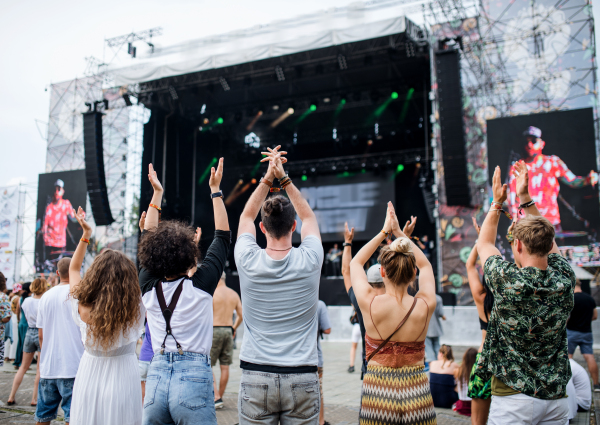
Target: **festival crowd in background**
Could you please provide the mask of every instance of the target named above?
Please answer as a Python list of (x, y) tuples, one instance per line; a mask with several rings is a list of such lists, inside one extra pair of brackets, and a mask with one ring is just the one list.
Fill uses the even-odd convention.
[[(123, 253), (105, 248), (82, 276), (81, 271), (92, 231), (81, 208), (72, 212), (84, 231), (73, 257), (59, 260), (56, 275), (14, 287), (8, 296), (4, 277), (0, 275), (0, 365), (12, 358), (17, 371), (7, 404), (12, 406), (26, 371), (36, 362), (35, 389), (30, 403), (36, 406), (35, 421), (49, 425), (61, 405), (67, 424), (217, 424), (215, 409), (222, 408), (237, 331), (243, 325), (244, 332), (239, 355), (241, 371), (238, 406), (239, 424), (326, 424), (323, 391), (324, 362), (320, 339), (332, 331), (327, 309), (318, 296), (324, 253), (316, 215), (284, 170), (287, 153), (275, 148), (263, 153), (268, 170), (249, 199), (239, 219), (234, 255), (240, 280), (241, 296), (226, 286), (224, 273), (232, 236), (220, 186), (224, 170), (223, 157), (211, 172), (209, 182), (214, 212), (215, 234), (207, 253), (200, 259), (199, 243), (202, 232), (178, 221), (160, 220), (163, 189), (150, 163), (148, 177), (153, 189), (152, 201), (140, 218), (139, 267)], [(505, 261), (495, 245), (498, 224), (509, 194), (496, 167), (493, 180), (493, 201), (481, 228), (472, 220), (480, 236), (467, 261), (467, 272), (482, 335), (479, 348), (468, 348), (458, 362), (450, 346), (440, 344), (445, 316), (436, 285), (427, 244), (412, 237), (417, 218), (413, 217), (401, 228), (391, 201), (382, 220), (382, 230), (352, 256), (354, 229), (347, 226), (341, 251), (336, 244), (327, 255), (331, 276), (341, 275), (354, 310), (349, 372), (354, 372), (357, 347), (361, 344), (360, 374), (362, 382), (359, 424), (436, 424), (435, 407), (447, 407), (472, 418), (472, 424), (566, 424), (578, 411), (590, 409), (592, 388), (586, 371), (571, 358), (579, 346), (592, 376), (594, 390), (600, 390), (597, 366), (593, 355), (591, 321), (597, 319), (596, 305), (592, 297), (583, 293), (568, 262), (559, 254), (553, 224), (541, 215), (529, 192), (528, 168), (524, 162), (516, 162), (511, 175), (512, 199), (525, 216), (512, 224), (507, 235), (516, 262)], [(297, 217), (302, 221), (300, 246), (291, 246)], [(255, 221), (260, 213), (259, 229), (266, 237), (266, 249), (257, 245)], [(220, 378), (218, 384), (211, 369), (219, 362)], [(139, 359), (135, 351), (142, 333)], [(483, 268), (483, 278), (476, 267), (479, 261)], [(369, 262), (378, 253), (376, 265)]]

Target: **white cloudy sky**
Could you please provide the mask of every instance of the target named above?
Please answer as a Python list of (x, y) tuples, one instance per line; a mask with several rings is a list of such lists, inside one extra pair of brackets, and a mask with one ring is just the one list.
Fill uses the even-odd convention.
[[(144, 0), (103, 0), (99, 1), (63, 0), (0, 0), (0, 145), (2, 149), (0, 157), (0, 186), (19, 182), (36, 183), (38, 174), (44, 171), (46, 142), (40, 134), (36, 120), (46, 124), (48, 117), (49, 93), (44, 90), (49, 84), (83, 76), (86, 56), (103, 57), (104, 39), (157, 26), (163, 27), (163, 35), (157, 40), (163, 45), (214, 34), (218, 34), (333, 7), (348, 5), (351, 0), (305, 0), (299, 1), (249, 0)], [(40, 124), (40, 130), (44, 131), (44, 124)], [(598, 17), (596, 7), (593, 14)]]

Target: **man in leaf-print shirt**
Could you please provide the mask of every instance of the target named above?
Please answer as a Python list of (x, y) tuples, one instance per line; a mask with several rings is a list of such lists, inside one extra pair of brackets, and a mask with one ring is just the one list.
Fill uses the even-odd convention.
[(493, 178), (493, 191), (494, 201), (482, 226), (477, 246), (484, 268), (485, 277), (494, 296), (494, 304), (490, 318), (484, 347), (476, 367), (475, 375), (483, 380), (492, 379), (492, 401), (488, 424), (567, 424), (569, 410), (566, 398), (566, 387), (571, 375), (567, 349), (566, 323), (573, 306), (573, 292), (575, 284), (575, 276), (567, 261), (562, 257), (554, 240), (554, 228), (549, 220), (541, 216), (529, 193), (530, 182), (526, 163), (520, 161), (513, 166), (516, 179), (515, 190), (521, 204), (527, 204), (526, 216), (514, 225), (512, 247), (515, 263), (504, 261), (494, 244), (502, 205), (507, 198), (507, 186), (501, 184), (500, 170), (497, 166)]

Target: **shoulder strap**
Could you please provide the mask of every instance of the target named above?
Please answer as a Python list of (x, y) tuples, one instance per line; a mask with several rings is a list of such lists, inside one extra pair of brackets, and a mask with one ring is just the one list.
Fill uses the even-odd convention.
[(183, 284), (186, 279), (184, 277), (177, 287), (170, 302), (167, 307), (162, 287), (162, 282), (158, 282), (156, 289), (157, 299), (166, 324), (166, 333), (165, 337), (161, 346), (161, 354), (164, 354), (166, 340), (169, 335), (175, 340), (178, 350), (179, 354), (183, 354), (183, 351), (180, 345), (175, 338), (172, 333), (171, 326), (170, 322), (183, 288)]
[(400, 323), (394, 332), (384, 341), (371, 353), (367, 359), (367, 363), (386, 345), (388, 344), (391, 339), (402, 326), (404, 325), (414, 309), (414, 308), (416, 304), (417, 298), (415, 298), (413, 304), (404, 318)]
[(374, 296), (370, 304), (369, 311), (372, 323), (376, 330), (379, 335), (380, 338), (382, 338), (381, 335), (378, 330), (372, 317), (372, 302), (373, 302), (375, 298)]
[[(429, 322), (429, 310), (428, 303), (424, 300), (426, 299), (421, 299), (425, 302), (427, 309), (426, 318), (423, 329), (419, 335), (415, 340), (415, 342), (418, 341), (418, 340), (425, 330)], [(415, 304), (417, 299), (418, 298), (415, 298)]]

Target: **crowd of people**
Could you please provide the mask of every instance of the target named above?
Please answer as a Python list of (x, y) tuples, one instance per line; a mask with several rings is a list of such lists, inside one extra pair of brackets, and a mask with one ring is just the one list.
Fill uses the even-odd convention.
[[(140, 219), (139, 267), (122, 253), (108, 248), (99, 253), (82, 277), (81, 272), (92, 231), (81, 208), (72, 212), (84, 231), (73, 257), (58, 262), (57, 284), (52, 287), (43, 278), (13, 289), (13, 299), (0, 294), (0, 334), (12, 334), (11, 350), (22, 351), (8, 404), (14, 404), (17, 391), (37, 352), (37, 372), (32, 404), (37, 404), (35, 418), (42, 425), (55, 419), (60, 405), (69, 424), (216, 424), (216, 409), (221, 408), (233, 358), (234, 336), (241, 325), (244, 331), (239, 357), (241, 372), (238, 403), (239, 424), (326, 424), (323, 391), (324, 366), (320, 338), (332, 331), (327, 309), (318, 296), (324, 253), (316, 215), (284, 170), (287, 155), (277, 147), (262, 154), (269, 167), (240, 215), (234, 255), (240, 281), (241, 297), (225, 285), (225, 269), (232, 236), (220, 186), (224, 170), (223, 157), (209, 179), (216, 231), (203, 259), (198, 248), (202, 230), (179, 221), (160, 219), (163, 187), (150, 163), (148, 177), (153, 189), (152, 200)], [(525, 217), (512, 224), (508, 236), (516, 263), (504, 261), (495, 245), (498, 224), (507, 196), (507, 185), (502, 185), (498, 167), (493, 178), (493, 202), (481, 227), (478, 240), (466, 265), (482, 333), (480, 348), (468, 348), (458, 363), (450, 346), (440, 345), (441, 321), (446, 319), (425, 245), (412, 237), (416, 216), (401, 227), (391, 201), (382, 220), (382, 230), (352, 256), (354, 229), (346, 226), (339, 270), (355, 313), (352, 319), (355, 329), (349, 372), (353, 371), (357, 348), (362, 339), (360, 424), (436, 424), (435, 406), (448, 407), (471, 417), (473, 424), (565, 424), (575, 411), (590, 408), (591, 392), (586, 372), (570, 358), (579, 345), (597, 387), (598, 373), (591, 348), (589, 323), (597, 318), (595, 303), (578, 289), (573, 271), (556, 247), (553, 225), (541, 215), (528, 193), (528, 167), (522, 161), (514, 165), (515, 190)], [(302, 221), (300, 246), (291, 245), (297, 217)], [(266, 248), (257, 245), (255, 221), (260, 213), (259, 229), (266, 236)], [(272, 194), (275, 180), (287, 196)], [(218, 361), (221, 370), (218, 385), (212, 370)], [(369, 267), (371, 257), (379, 250), (378, 263)], [(477, 258), (483, 266), (483, 280), (476, 269)], [(141, 333), (143, 342), (138, 360), (136, 348)], [(569, 319), (574, 303), (579, 306)]]

